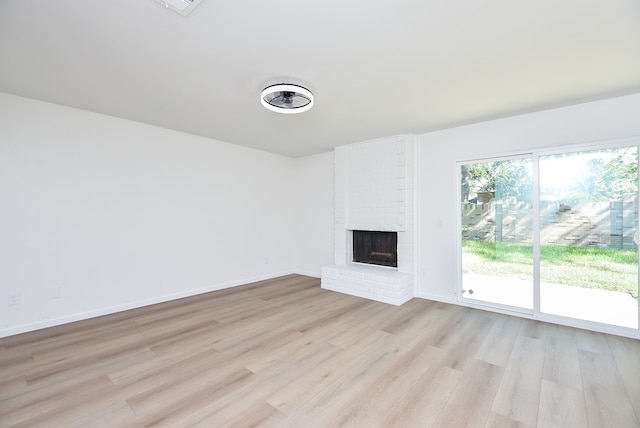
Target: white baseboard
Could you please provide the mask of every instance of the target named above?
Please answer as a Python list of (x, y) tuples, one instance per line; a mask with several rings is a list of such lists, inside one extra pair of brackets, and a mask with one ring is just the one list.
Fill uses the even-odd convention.
[(321, 273), (319, 272), (315, 272), (300, 270), (296, 271), (294, 273), (299, 275), (311, 277), (316, 278), (321, 278)]
[(435, 295), (427, 293), (418, 293), (420, 292), (416, 293), (415, 297), (445, 303), (451, 304), (455, 304), (457, 303), (453, 297), (442, 296), (440, 295)]
[(64, 316), (56, 318), (48, 319), (33, 323), (26, 324), (0, 329), (0, 338), (29, 332), (74, 322), (142, 307), (215, 291), (265, 280), (272, 279), (288, 275), (295, 273), (291, 271), (284, 272), (222, 283), (202, 288), (159, 296), (147, 299), (99, 309)]

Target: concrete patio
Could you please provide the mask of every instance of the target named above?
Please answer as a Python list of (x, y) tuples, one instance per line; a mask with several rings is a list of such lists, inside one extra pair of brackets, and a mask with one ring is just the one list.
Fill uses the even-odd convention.
[[(627, 293), (596, 289), (575, 287), (561, 284), (541, 283), (540, 291), (541, 295), (541, 312), (619, 326), (637, 329), (639, 312), (637, 300)], [(491, 302), (499, 304), (527, 308), (533, 308), (533, 288), (532, 281), (505, 277), (473, 274), (465, 274), (463, 280), (464, 297), (468, 299)], [(473, 290), (472, 295), (468, 290)]]

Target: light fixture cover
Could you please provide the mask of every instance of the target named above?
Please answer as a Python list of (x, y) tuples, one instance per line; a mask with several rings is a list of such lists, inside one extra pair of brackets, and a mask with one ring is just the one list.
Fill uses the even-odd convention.
[(155, 0), (164, 5), (168, 9), (170, 9), (184, 16), (188, 15), (202, 0)]
[(313, 106), (314, 98), (312, 93), (307, 89), (299, 85), (282, 83), (269, 86), (264, 89), (261, 94), (261, 102), (264, 107), (275, 112), (288, 114), (301, 113), (307, 111)]

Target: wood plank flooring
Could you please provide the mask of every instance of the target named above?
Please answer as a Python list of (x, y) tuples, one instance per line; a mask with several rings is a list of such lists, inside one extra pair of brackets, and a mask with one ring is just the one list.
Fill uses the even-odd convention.
[(0, 427), (132, 427), (155, 426), (180, 427), (478, 427), (640, 427), (640, 341), (418, 299), (397, 307), (320, 289), (319, 279), (293, 275), (38, 331), (0, 339)]

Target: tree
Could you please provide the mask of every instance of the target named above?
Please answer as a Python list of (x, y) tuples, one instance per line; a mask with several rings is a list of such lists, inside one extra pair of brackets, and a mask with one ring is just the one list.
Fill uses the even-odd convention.
[(636, 193), (638, 189), (638, 153), (636, 147), (626, 147), (586, 153), (585, 155), (593, 156), (585, 162), (585, 168), (582, 176), (575, 183), (571, 190), (576, 200), (596, 202), (619, 200), (627, 193)]
[[(595, 151), (566, 153), (541, 157), (541, 165), (548, 160), (560, 160), (559, 164), (549, 171), (551, 177), (559, 172), (572, 180), (561, 188), (541, 188), (541, 193), (556, 200), (587, 201), (603, 201), (620, 200), (624, 194), (638, 192), (638, 150), (636, 146)], [(492, 192), (498, 200), (513, 197), (521, 201), (531, 201), (533, 187), (531, 166), (533, 161), (529, 158), (522, 158), (469, 164), (461, 166), (461, 190), (462, 202), (467, 202), (476, 196), (478, 192)], [(566, 174), (562, 169), (567, 169)], [(542, 176), (546, 173), (541, 171)], [(550, 186), (558, 183), (553, 182)]]
[(617, 150), (617, 155), (603, 166), (602, 175), (602, 179), (598, 182), (598, 186), (594, 191), (608, 199), (620, 199), (624, 193), (637, 193), (638, 189), (638, 153), (636, 147), (629, 147)]
[(514, 197), (520, 200), (524, 200), (531, 201), (532, 195), (531, 159), (523, 158), (471, 164), (462, 166), (461, 171), (462, 201), (467, 202), (471, 196), (475, 195), (479, 192), (490, 192), (494, 193), (496, 198), (503, 199), (510, 197)]

